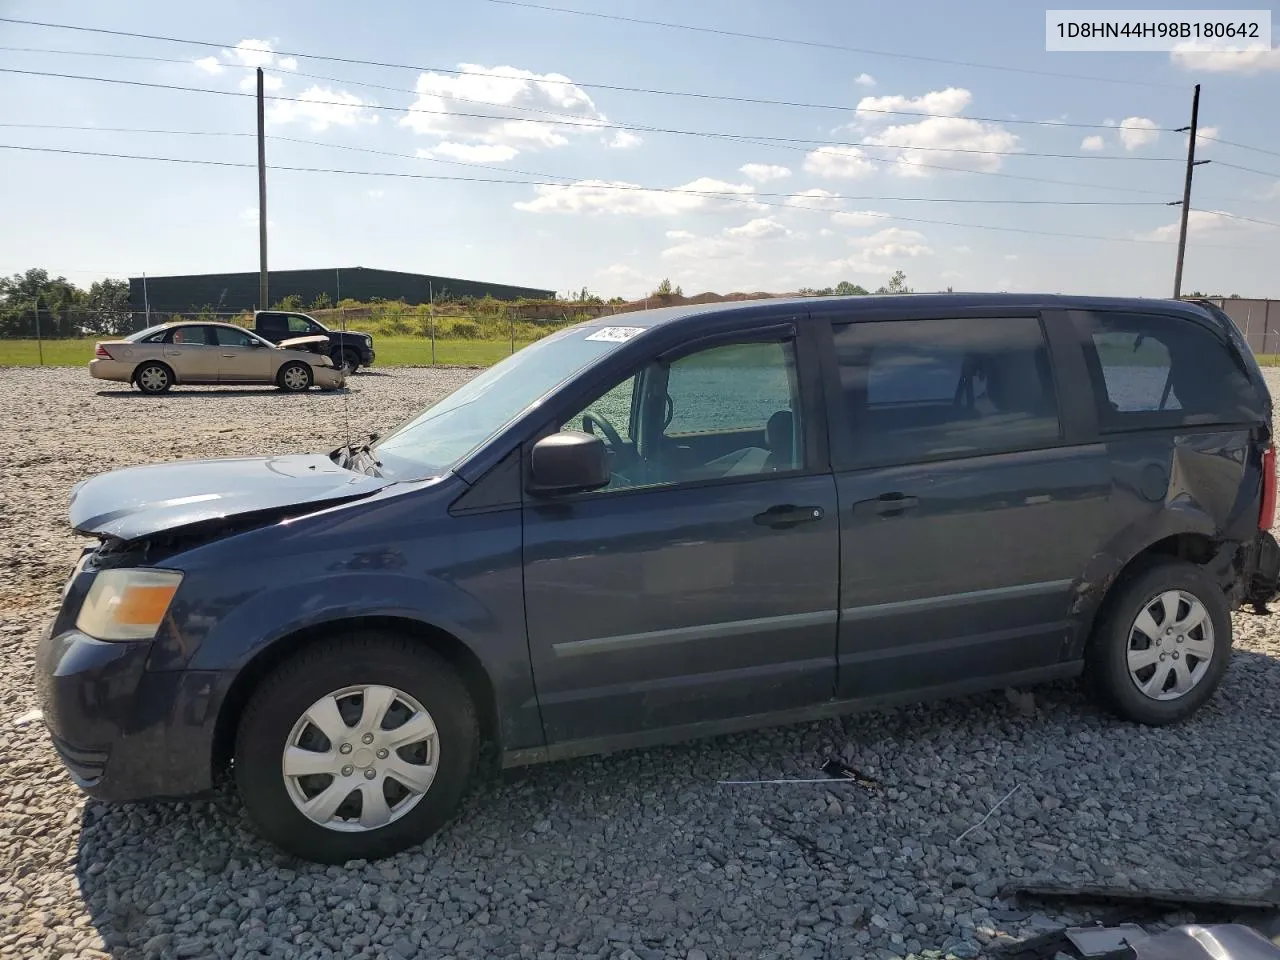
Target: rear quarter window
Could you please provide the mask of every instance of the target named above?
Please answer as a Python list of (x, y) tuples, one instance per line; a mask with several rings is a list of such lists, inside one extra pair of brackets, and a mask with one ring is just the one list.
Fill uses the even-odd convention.
[(1175, 317), (1139, 314), (1092, 313), (1077, 321), (1094, 386), (1101, 430), (1112, 432), (1149, 427), (1248, 422), (1264, 418), (1264, 401), (1224, 339), (1194, 321)]

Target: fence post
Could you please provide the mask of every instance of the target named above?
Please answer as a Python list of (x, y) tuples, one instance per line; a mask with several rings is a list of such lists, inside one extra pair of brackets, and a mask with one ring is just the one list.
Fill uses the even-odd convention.
[(35, 333), (37, 344), (39, 362), (39, 366), (43, 366), (43, 352), (38, 301), (34, 307), (35, 319)]
[(433, 301), (429, 303), (430, 325), (431, 357), (431, 365), (433, 368), (436, 364), (436, 334), (434, 310), (434, 305)]

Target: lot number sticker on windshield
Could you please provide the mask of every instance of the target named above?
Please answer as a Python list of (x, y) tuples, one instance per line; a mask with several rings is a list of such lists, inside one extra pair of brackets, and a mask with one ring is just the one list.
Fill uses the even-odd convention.
[(584, 340), (593, 341), (623, 342), (641, 333), (646, 328), (638, 327), (611, 327), (602, 328), (587, 336)]

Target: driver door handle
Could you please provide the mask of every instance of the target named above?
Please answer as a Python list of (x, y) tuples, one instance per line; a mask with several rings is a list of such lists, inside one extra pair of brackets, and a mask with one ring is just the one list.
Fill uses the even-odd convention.
[(915, 509), (919, 504), (918, 498), (898, 492), (883, 494), (874, 499), (860, 501), (854, 504), (853, 510), (856, 515), (874, 514), (884, 517), (896, 517), (909, 510)]
[(754, 517), (754, 522), (758, 525), (766, 526), (776, 529), (786, 529), (802, 523), (818, 521), (823, 517), (825, 511), (819, 506), (798, 506), (790, 504), (773, 506)]

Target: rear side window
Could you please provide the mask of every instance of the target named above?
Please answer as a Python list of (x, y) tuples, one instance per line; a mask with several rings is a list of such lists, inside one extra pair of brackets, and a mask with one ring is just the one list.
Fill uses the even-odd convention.
[(834, 332), (844, 406), (853, 434), (855, 460), (865, 464), (888, 464), (970, 456), (1053, 445), (1061, 436), (1047, 344), (1038, 318), (1014, 317), (868, 322), (837, 325)]
[(1101, 428), (1111, 432), (1144, 427), (1190, 425), (1199, 423), (1252, 421), (1263, 416), (1261, 399), (1225, 343), (1211, 332), (1193, 321), (1144, 314), (1084, 313), (1077, 322), (1083, 336), (1086, 357), (1094, 382)]

